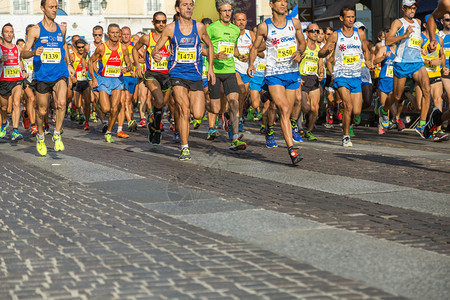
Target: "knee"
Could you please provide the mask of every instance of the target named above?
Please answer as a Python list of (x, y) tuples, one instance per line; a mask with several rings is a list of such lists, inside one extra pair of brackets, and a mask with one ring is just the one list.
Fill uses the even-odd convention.
[(246, 88), (245, 84), (240, 84), (239, 87), (239, 92), (241, 95), (245, 94), (246, 90)]

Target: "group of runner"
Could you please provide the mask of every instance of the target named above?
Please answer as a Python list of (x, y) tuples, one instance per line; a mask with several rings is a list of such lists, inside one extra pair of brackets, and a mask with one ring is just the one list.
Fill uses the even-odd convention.
[[(449, 57), (450, 53), (450, 18), (447, 1), (441, 0), (435, 12), (426, 18), (429, 24), (422, 33), (420, 20), (413, 18), (418, 4), (413, 0), (403, 0), (403, 18), (394, 21), (389, 29), (379, 33), (379, 43), (372, 45), (366, 38), (364, 24), (355, 21), (356, 11), (346, 6), (339, 14), (343, 27), (335, 31), (330, 28), (322, 29), (316, 24), (309, 24), (304, 34), (299, 19), (287, 16), (287, 0), (268, 0), (274, 16), (248, 31), (246, 13), (233, 11), (232, 0), (215, 0), (219, 18), (215, 23), (207, 18), (199, 22), (192, 19), (194, 4), (193, 0), (176, 0), (174, 22), (169, 24), (165, 12), (155, 12), (152, 21), (155, 32), (132, 35), (129, 27), (110, 24), (107, 29), (107, 41), (103, 43), (104, 30), (100, 25), (93, 28), (94, 43), (89, 44), (79, 36), (73, 36), (70, 47), (66, 42), (66, 28), (55, 23), (57, 4), (56, 0), (42, 0), (40, 5), (45, 17), (39, 24), (27, 26), (26, 40), (13, 44), (14, 30), (10, 23), (2, 27), (0, 94), (1, 118), (0, 138), (5, 137), (8, 124), (7, 114), (11, 114), (13, 131), (10, 139), (17, 140), (23, 138), (18, 129), (23, 101), (22, 119), (25, 128), (29, 128), (36, 137), (38, 154), (46, 156), (45, 132), (48, 128), (49, 108), (55, 110), (54, 150), (63, 152), (64, 146), (61, 137), (63, 120), (67, 111), (89, 131), (89, 120), (101, 119), (105, 142), (114, 142), (112, 132), (117, 120), (117, 138), (129, 137), (122, 129), (126, 119), (129, 131), (134, 131), (139, 126), (148, 128), (148, 142), (156, 145), (160, 144), (164, 109), (168, 106), (173, 123), (174, 141), (181, 143), (180, 161), (192, 159), (188, 142), (190, 123), (197, 129), (207, 113), (209, 130), (206, 139), (213, 140), (220, 136), (216, 122), (221, 122), (231, 141), (230, 150), (241, 151), (247, 147), (242, 134), (244, 106), (249, 99), (249, 118), (259, 114), (262, 119), (261, 132), (265, 134), (267, 148), (277, 147), (273, 129), (277, 115), (292, 164), (297, 165), (303, 158), (293, 144), (316, 139), (313, 132), (324, 93), (327, 100), (326, 126), (331, 128), (334, 118), (342, 118), (342, 146), (352, 147), (353, 125), (361, 122), (361, 111), (372, 104), (372, 71), (380, 99), (379, 114), (379, 134), (384, 134), (386, 128), (405, 128), (400, 116), (403, 98), (407, 97), (421, 113), (415, 129), (421, 136), (439, 141), (449, 139), (439, 126), (449, 117), (447, 112), (443, 114), (443, 89), (450, 95)], [(415, 81), (415, 97), (404, 88), (408, 77)], [(134, 119), (133, 103), (139, 101), (140, 123)], [(435, 35), (437, 18), (443, 22), (444, 30)], [(303, 139), (299, 127), (303, 127), (301, 115), (307, 116)], [(431, 97), (435, 108), (426, 123)]]

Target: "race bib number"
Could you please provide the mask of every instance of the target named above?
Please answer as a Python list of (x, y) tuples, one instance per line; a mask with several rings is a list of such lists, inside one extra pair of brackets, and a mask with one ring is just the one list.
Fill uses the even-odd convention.
[(359, 54), (355, 54), (353, 55), (345, 55), (343, 56), (343, 60), (344, 66), (350, 67), (351, 66), (359, 65)]
[(203, 68), (202, 74), (202, 78), (207, 78), (208, 70), (205, 68)]
[(441, 66), (435, 66), (430, 64), (426, 64), (426, 68), (427, 72), (438, 72), (440, 67)]
[(30, 75), (34, 70), (34, 65), (32, 64), (28, 64), (27, 67), (27, 71)]
[(227, 42), (219, 42), (218, 45), (218, 52), (224, 52), (229, 57), (233, 57), (234, 55), (234, 50), (235, 44)]
[(393, 71), (393, 67), (394, 66), (391, 65), (387, 66), (386, 73), (386, 77), (394, 78), (393, 77), (394, 73)]
[(4, 69), (5, 70), (4, 77), (7, 78), (20, 78), (21, 74), (20, 75), (20, 70), (19, 66), (5, 66)]
[(318, 65), (312, 62), (305, 62), (304, 68), (303, 70), (303, 74), (308, 75), (317, 75)]
[(421, 49), (421, 40), (420, 38), (412, 37), (411, 37), (409, 41), (408, 47), (419, 50)]
[(257, 68), (257, 72), (258, 71), (262, 72), (265, 71), (266, 68), (266, 64), (258, 64)]
[(87, 72), (79, 71), (76, 73), (77, 81), (86, 81), (88, 80), (88, 76)]
[(120, 77), (121, 73), (121, 67), (119, 66), (111, 66), (107, 65), (105, 69), (105, 77), (109, 77), (116, 78)]
[(168, 61), (167, 57), (163, 57), (159, 62), (154, 61), (153, 56), (152, 59), (151, 64), (152, 70), (159, 71), (163, 71), (168, 69)]
[(56, 64), (60, 63), (61, 59), (61, 49), (57, 48), (44, 48), (43, 52), (41, 55), (41, 62), (44, 63)]
[(281, 62), (290, 60), (292, 56), (296, 50), (296, 46), (294, 45), (288, 45), (290, 46), (278, 47), (277, 50), (277, 61)]
[(197, 49), (195, 48), (177, 48), (177, 50), (176, 61), (179, 63), (195, 63), (197, 58)]
[(365, 62), (363, 60), (361, 63), (361, 68), (362, 70), (365, 66)]
[(444, 48), (444, 53), (446, 58), (449, 58), (450, 56), (450, 48)]

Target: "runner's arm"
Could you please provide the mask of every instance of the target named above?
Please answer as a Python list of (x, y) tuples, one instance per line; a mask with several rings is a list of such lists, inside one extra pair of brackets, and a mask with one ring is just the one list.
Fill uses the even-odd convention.
[(133, 70), (133, 65), (129, 54), (130, 54), (127, 46), (123, 44), (121, 44), (125, 62), (126, 64), (126, 68), (128, 72), (132, 72)]
[[(206, 29), (202, 23), (197, 23), (197, 29), (201, 37), (201, 38), (207, 47), (208, 53), (208, 61), (213, 61), (214, 57), (214, 48), (211, 41)], [(207, 79), (214, 85), (216, 82), (216, 78), (213, 69), (213, 63), (209, 63)]]
[(70, 76), (74, 76), (75, 75), (75, 71), (73, 67), (72, 63), (69, 57), (68, 45), (67, 45), (65, 37), (66, 37), (67, 26), (62, 26), (60, 27), (62, 32), (64, 42), (63, 47), (65, 51), (65, 55), (64, 60), (68, 68), (69, 74)]
[(445, 15), (443, 14), (450, 13), (450, 0), (440, 0), (437, 7), (429, 17), (428, 20), (427, 24), (427, 28), (430, 38), (430, 45), (432, 41), (433, 42), (437, 42), (435, 38), (435, 34), (437, 26), (436, 22), (436, 18), (437, 20)]
[(404, 34), (396, 37), (395, 36), (398, 31), (402, 26), (402, 23), (397, 19), (398, 20), (394, 20), (389, 31), (386, 35), (385, 41), (385, 45), (389, 46), (393, 44), (395, 44), (404, 39), (409, 37), (412, 31), (412, 27), (410, 25), (407, 29)]
[(387, 48), (386, 46), (382, 46), (377, 52), (373, 61), (373, 64), (376, 65), (382, 62), (387, 56), (386, 50)]
[(95, 74), (94, 72), (94, 68), (96, 65), (98, 61), (102, 56), (105, 49), (104, 46), (104, 44), (100, 44), (96, 49), (94, 53), (88, 62), (88, 70), (91, 77), (92, 81), (96, 80)]
[(23, 49), (21, 53), (21, 58), (23, 59), (27, 59), (31, 58), (36, 55), (41, 55), (43, 50), (43, 47), (39, 47), (39, 48), (35, 50), (31, 50), (32, 47), (35, 42), (39, 37), (40, 33), (40, 29), (39, 25), (36, 25), (29, 29), (28, 37)]
[(363, 49), (363, 52), (366, 66), (370, 69), (373, 69), (372, 59), (370, 50), (367, 44), (365, 32), (361, 32), (363, 33), (360, 33), (360, 37)]
[(326, 43), (321, 49), (318, 54), (319, 58), (323, 58), (326, 57), (334, 50), (337, 39), (337, 32), (333, 32), (333, 33), (327, 41)]
[(157, 63), (158, 62), (162, 59), (162, 57), (159, 53), (162, 48), (165, 44), (168, 39), (174, 34), (174, 23), (171, 23), (164, 28), (160, 38), (153, 49), (151, 53), (151, 55)]
[(306, 41), (305, 41), (301, 25), (301, 22), (296, 18), (292, 18), (296, 32), (297, 40), (299, 44), (299, 47), (300, 55), (303, 54), (306, 48)]
[(249, 66), (247, 71), (247, 75), (251, 76), (249, 77), (254, 77), (252, 73), (255, 71), (254, 63), (258, 54), (258, 49), (261, 48), (261, 43), (262, 45), (264, 40), (267, 33), (267, 26), (265, 22), (263, 22), (257, 26), (257, 31), (255, 41), (252, 46), (250, 50), (249, 57)]

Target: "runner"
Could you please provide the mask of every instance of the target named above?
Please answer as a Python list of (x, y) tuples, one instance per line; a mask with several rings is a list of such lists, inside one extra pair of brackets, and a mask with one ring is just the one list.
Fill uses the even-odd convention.
[(368, 68), (372, 67), (369, 50), (367, 46), (364, 32), (358, 32), (358, 29), (353, 26), (356, 12), (353, 8), (343, 7), (340, 13), (340, 19), (343, 23), (343, 27), (335, 32), (329, 38), (326, 44), (319, 52), (319, 57), (325, 57), (334, 50), (334, 59), (335, 63), (333, 73), (333, 87), (338, 93), (344, 104), (343, 125), (343, 133), (342, 146), (351, 148), (352, 144), (350, 137), (350, 126), (352, 113), (355, 115), (360, 115), (362, 106), (362, 97), (361, 62), (363, 57)]
[[(169, 80), (169, 71), (168, 66), (171, 47), (168, 39), (160, 50), (161, 60), (157, 61), (153, 59), (151, 54), (160, 39), (167, 22), (167, 18), (165, 13), (159, 11), (154, 14), (152, 21), (155, 31), (141, 37), (133, 49), (133, 56), (135, 63), (137, 76), (145, 79), (145, 83), (152, 95), (153, 117), (149, 119), (147, 126), (149, 133), (148, 138), (148, 142), (154, 145), (159, 145), (161, 140), (161, 122), (163, 111), (169, 100), (171, 86)], [(143, 46), (147, 46), (145, 58), (146, 68), (145, 74), (138, 61), (139, 57), (139, 51)]]
[[(89, 60), (89, 70), (92, 80), (92, 88), (98, 87), (100, 98), (100, 105), (101, 109), (104, 114), (110, 113), (107, 130), (104, 137), (106, 142), (110, 143), (114, 141), (111, 136), (112, 129), (116, 120), (120, 109), (121, 103), (120, 103), (122, 92), (124, 88), (123, 73), (132, 70), (132, 67), (127, 47), (120, 42), (120, 27), (115, 23), (108, 25), (108, 34), (109, 40), (98, 46), (93, 55)], [(94, 68), (97, 63), (99, 64), (98, 77), (95, 79)], [(122, 67), (124, 60), (127, 67)]]
[[(428, 76), (421, 54), (421, 39), (420, 20), (414, 18), (417, 8), (417, 4), (415, 0), (403, 0), (402, 7), (403, 17), (394, 21), (391, 26), (390, 30), (387, 34), (385, 43), (389, 46), (393, 44), (397, 44), (396, 55), (393, 67), (394, 75), (393, 86), (394, 84), (393, 95), (387, 99), (385, 107), (390, 107), (393, 103), (401, 100), (407, 78), (411, 76), (419, 86), (423, 93), (423, 97), (420, 115), (420, 120), (415, 129), (422, 137), (423, 127), (426, 123), (427, 116), (430, 103), (430, 86)], [(388, 128), (389, 124), (388, 109), (384, 110), (384, 106), (380, 106), (379, 111), (379, 122), (384, 128)]]
[[(56, 0), (41, 0), (41, 9), (44, 14), (43, 20), (30, 29), (27, 41), (22, 54), (23, 60), (34, 56), (34, 79), (30, 85), (36, 92), (36, 100), (38, 108), (37, 123), (38, 128), (37, 143), (37, 152), (44, 157), (47, 153), (47, 148), (45, 144), (44, 130), (43, 125), (45, 117), (48, 113), (50, 99), (52, 92), (56, 106), (56, 124), (53, 136), (54, 146), (55, 151), (64, 151), (64, 145), (61, 138), (61, 131), (66, 109), (67, 93), (69, 73), (72, 77), (75, 73), (69, 58), (67, 45), (65, 41), (66, 27), (55, 23), (58, 5)], [(36, 50), (31, 50), (33, 46)]]
[(88, 80), (88, 73), (86, 67), (86, 56), (85, 47), (88, 43), (82, 39), (78, 39), (73, 46), (74, 50), (72, 61), (75, 71), (75, 76), (76, 82), (74, 85), (74, 89), (75, 107), (85, 114), (83, 119), (81, 112), (80, 114), (80, 122), (85, 121), (84, 130), (89, 130), (90, 104), (90, 96), (91, 92)]
[(312, 23), (307, 28), (307, 32), (306, 49), (302, 56), (302, 59), (299, 68), (302, 78), (301, 85), (302, 112), (309, 115), (307, 130), (305, 133), (305, 138), (311, 141), (318, 139), (311, 133), (318, 116), (321, 96), (320, 89), (320, 82), (324, 76), (323, 63), (323, 59), (318, 57), (318, 53), (320, 50), (320, 46), (318, 42), (319, 25)]
[(229, 104), (229, 114), (231, 125), (228, 129), (232, 142), (230, 149), (235, 151), (240, 150), (245, 150), (247, 146), (246, 142), (241, 141), (242, 136), (239, 136), (239, 107), (239, 88), (236, 76), (236, 71), (234, 57), (246, 63), (249, 56), (239, 54), (237, 43), (240, 36), (240, 28), (230, 22), (233, 10), (231, 0), (216, 0), (216, 9), (219, 15), (219, 19), (207, 27), (207, 32), (214, 47), (213, 69), (217, 79), (214, 85), (209, 81), (209, 87), (211, 102), (209, 108), (211, 113), (218, 114), (221, 110), (222, 103), (221, 100), (221, 87), (223, 86), (225, 96), (224, 100)]
[(22, 51), (22, 47), (13, 44), (14, 34), (14, 28), (9, 22), (2, 27), (2, 33), (3, 41), (0, 45), (0, 93), (1, 117), (0, 138), (3, 138), (6, 134), (6, 128), (8, 127), (7, 114), (12, 114), (13, 131), (11, 135), (11, 140), (18, 140), (23, 138), (22, 134), (19, 133), (18, 129), (21, 110), (20, 111), (21, 98), (23, 90), (23, 81), (24, 77), (28, 76), (20, 59), (20, 54)]
[[(106, 134), (107, 126), (107, 122), (104, 115), (101, 110), (97, 108), (99, 104), (99, 94), (98, 87), (94, 88), (92, 86), (92, 80), (88, 71), (89, 84), (91, 89), (91, 94), (92, 110), (91, 119), (94, 123), (97, 122), (97, 114), (103, 125), (102, 132)], [(99, 25), (93, 26), (93, 31), (92, 35), (94, 39), (94, 41), (88, 45), (87, 44), (88, 60), (94, 53), (96, 48), (104, 42), (102, 41), (103, 35), (103, 27)], [(94, 71), (94, 74), (97, 78), (98, 70), (98, 63), (96, 63)]]
[[(301, 76), (299, 72), (299, 62), (302, 54), (306, 47), (306, 43), (301, 28), (301, 22), (297, 19), (286, 16), (287, 8), (287, 3), (283, 0), (271, 0), (269, 4), (272, 11), (272, 18), (268, 19), (258, 27), (255, 41), (250, 53), (250, 59), (248, 73), (251, 78), (255, 69), (254, 63), (260, 46), (265, 40), (267, 52), (267, 63), (265, 71), (265, 81), (271, 96), (279, 111), (281, 127), (291, 160), (294, 165), (298, 164), (303, 158), (293, 146), (293, 142), (292, 129), (290, 119), (292, 108), (296, 98), (296, 91), (300, 86)], [(297, 49), (298, 44), (301, 46)]]
[[(202, 50), (201, 41), (203, 41), (208, 48), (208, 59), (212, 59), (214, 54), (212, 44), (203, 24), (192, 19), (194, 4), (193, 0), (176, 0), (175, 7), (179, 19), (165, 27), (160, 38), (151, 53), (152, 57), (156, 63), (160, 63), (164, 56), (161, 52), (168, 39), (171, 41), (170, 48), (173, 49), (168, 62), (170, 81), (172, 86), (174, 98), (179, 110), (179, 117), (177, 122), (180, 133), (181, 143), (181, 151), (180, 160), (190, 160), (191, 158), (188, 142), (189, 130), (189, 119), (191, 114), (197, 119), (203, 118), (205, 106), (202, 76)], [(208, 71), (208, 80), (215, 85), (215, 76), (211, 64)]]

